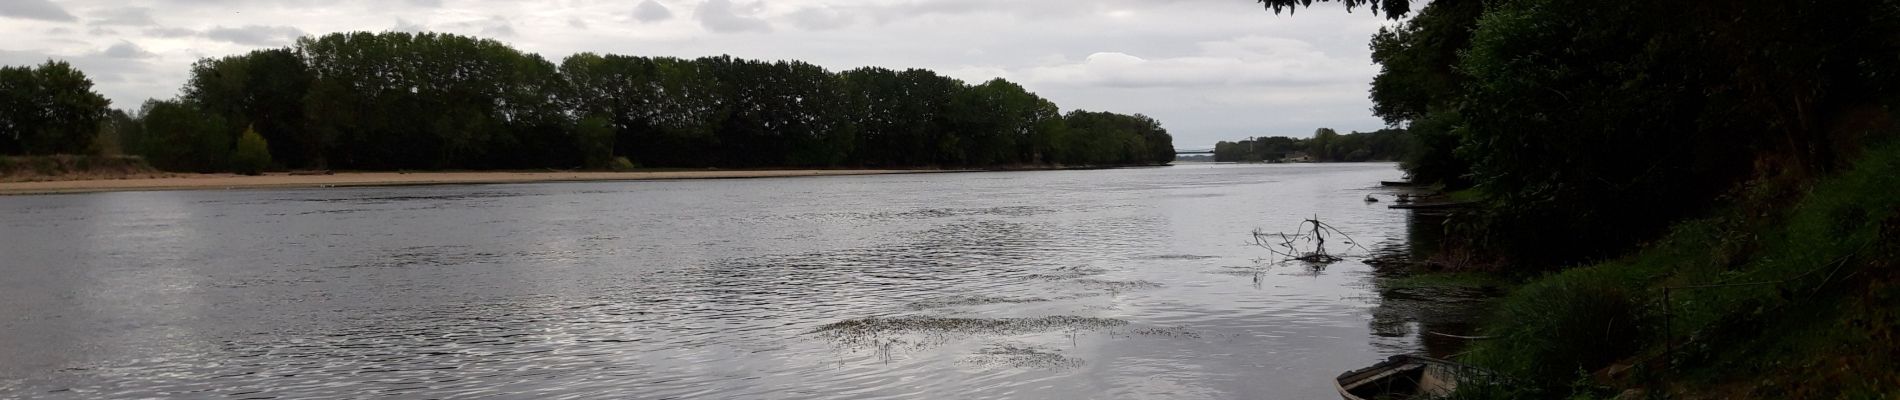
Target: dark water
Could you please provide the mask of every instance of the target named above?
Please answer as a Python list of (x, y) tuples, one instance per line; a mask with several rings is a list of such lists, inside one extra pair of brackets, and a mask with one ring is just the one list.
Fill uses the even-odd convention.
[(1422, 346), (1406, 311), (1382, 307), (1371, 269), (1358, 256), (1320, 270), (1262, 263), (1268, 252), (1248, 244), (1253, 229), (1292, 230), (1304, 217), (1319, 216), (1375, 250), (1404, 246), (1407, 214), (1360, 200), (1400, 174), (1390, 163), (1268, 166), (1204, 165), (1146, 169), (658, 182), (632, 182), (298, 190), (159, 192), (0, 197), (0, 398), (317, 398), (390, 396), (423, 398), (1329, 398), (1334, 374)]

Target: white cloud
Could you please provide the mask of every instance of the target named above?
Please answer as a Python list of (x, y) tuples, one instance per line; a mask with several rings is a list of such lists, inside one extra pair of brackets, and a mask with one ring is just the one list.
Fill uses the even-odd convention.
[(1312, 85), (1358, 80), (1377, 70), (1363, 61), (1334, 58), (1299, 40), (1269, 37), (1243, 37), (1229, 40), (1199, 43), (1200, 54), (1188, 56), (1150, 59), (1118, 52), (1102, 52), (1089, 55), (1084, 61), (1031, 68), (1023, 74), (1027, 81), (1055, 84), (1133, 88), (1154, 87), (1190, 87), (1252, 85)]
[(210, 39), (245, 45), (264, 46), (274, 46), (285, 45), (304, 35), (303, 31), (295, 27), (287, 26), (276, 26), (248, 25), (240, 27), (228, 27), (218, 26), (206, 31), (205, 36)]

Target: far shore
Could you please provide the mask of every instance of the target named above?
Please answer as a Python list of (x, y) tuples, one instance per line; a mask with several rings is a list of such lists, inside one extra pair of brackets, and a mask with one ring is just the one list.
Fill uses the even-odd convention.
[(158, 177), (138, 177), (122, 179), (94, 179), (21, 182), (0, 182), (0, 195), (16, 195), (129, 191), (208, 190), (277, 188), (308, 188), (390, 186), (557, 182), (760, 178), (967, 172), (962, 170), (672, 170), (668, 171), (603, 172), (499, 172), (491, 171), (469, 172), (340, 172), (328, 175), (293, 175), (281, 173), (252, 176), (225, 174), (174, 174)]

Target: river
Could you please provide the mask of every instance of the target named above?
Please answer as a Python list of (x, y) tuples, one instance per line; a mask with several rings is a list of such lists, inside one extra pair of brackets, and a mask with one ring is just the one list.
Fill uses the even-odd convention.
[[(1404, 246), (1408, 215), (1362, 198), (1389, 193), (1377, 183), (1402, 175), (1393, 164), (1201, 165), (1154, 168), (724, 180), (566, 183), (325, 189), (140, 192), (0, 197), (0, 398), (337, 398), (388, 395), (419, 398), (1264, 398), (1333, 399), (1331, 377), (1397, 353), (1420, 351), (1417, 323), (1385, 311), (1364, 254)], [(1252, 230), (1289, 231), (1315, 215), (1355, 238), (1364, 250), (1329, 241), (1329, 251), (1349, 251), (1347, 260), (1323, 268), (1267, 263), (1268, 251), (1250, 244)]]

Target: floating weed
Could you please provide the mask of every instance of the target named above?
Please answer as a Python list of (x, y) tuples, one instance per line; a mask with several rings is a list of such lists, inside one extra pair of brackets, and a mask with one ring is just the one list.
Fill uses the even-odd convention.
[(915, 302), (908, 305), (909, 308), (919, 310), (963, 306), (969, 306), (993, 304), (1017, 304), (1049, 301), (1049, 299), (1032, 297), (1020, 298), (969, 295), (965, 296), (950, 296)]
[(1119, 292), (1146, 289), (1151, 289), (1163, 287), (1163, 285), (1153, 282), (1141, 280), (1118, 281), (1114, 280), (1088, 279), (1075, 279), (1073, 283), (1094, 289), (1098, 289), (1113, 292)]
[(821, 326), (811, 332), (847, 346), (870, 345), (877, 344), (889, 336), (910, 335), (920, 335), (929, 338), (934, 342), (946, 341), (951, 337), (967, 335), (1010, 335), (1063, 330), (1075, 331), (1108, 329), (1127, 325), (1126, 321), (1117, 319), (1073, 316), (1051, 316), (1031, 318), (961, 318), (914, 316), (889, 318), (867, 318), (847, 320)]
[(979, 350), (977, 354), (960, 361), (965, 364), (981, 366), (1001, 366), (1015, 368), (1038, 369), (1070, 369), (1082, 366), (1085, 362), (1080, 359), (1061, 355), (1057, 350), (1019, 344), (1006, 343), (992, 345)]
[(1253, 277), (1269, 271), (1269, 269), (1259, 267), (1243, 266), (1223, 266), (1218, 269), (1205, 272), (1212, 274), (1242, 277)]
[(1153, 255), (1137, 257), (1136, 259), (1143, 260), (1193, 260), (1212, 259), (1221, 258), (1217, 256), (1207, 256), (1183, 254), (1163, 254), (1161, 255)]
[(1179, 338), (1198, 339), (1202, 337), (1202, 333), (1182, 327), (1155, 327), (1153, 328), (1143, 328), (1130, 331), (1133, 335), (1152, 336), (1163, 336), (1171, 338)]
[(1048, 273), (1031, 274), (1024, 277), (1027, 279), (1032, 280), (1055, 281), (1069, 280), (1104, 274), (1108, 271), (1100, 268), (1081, 266), (1071, 266), (1057, 269)]

